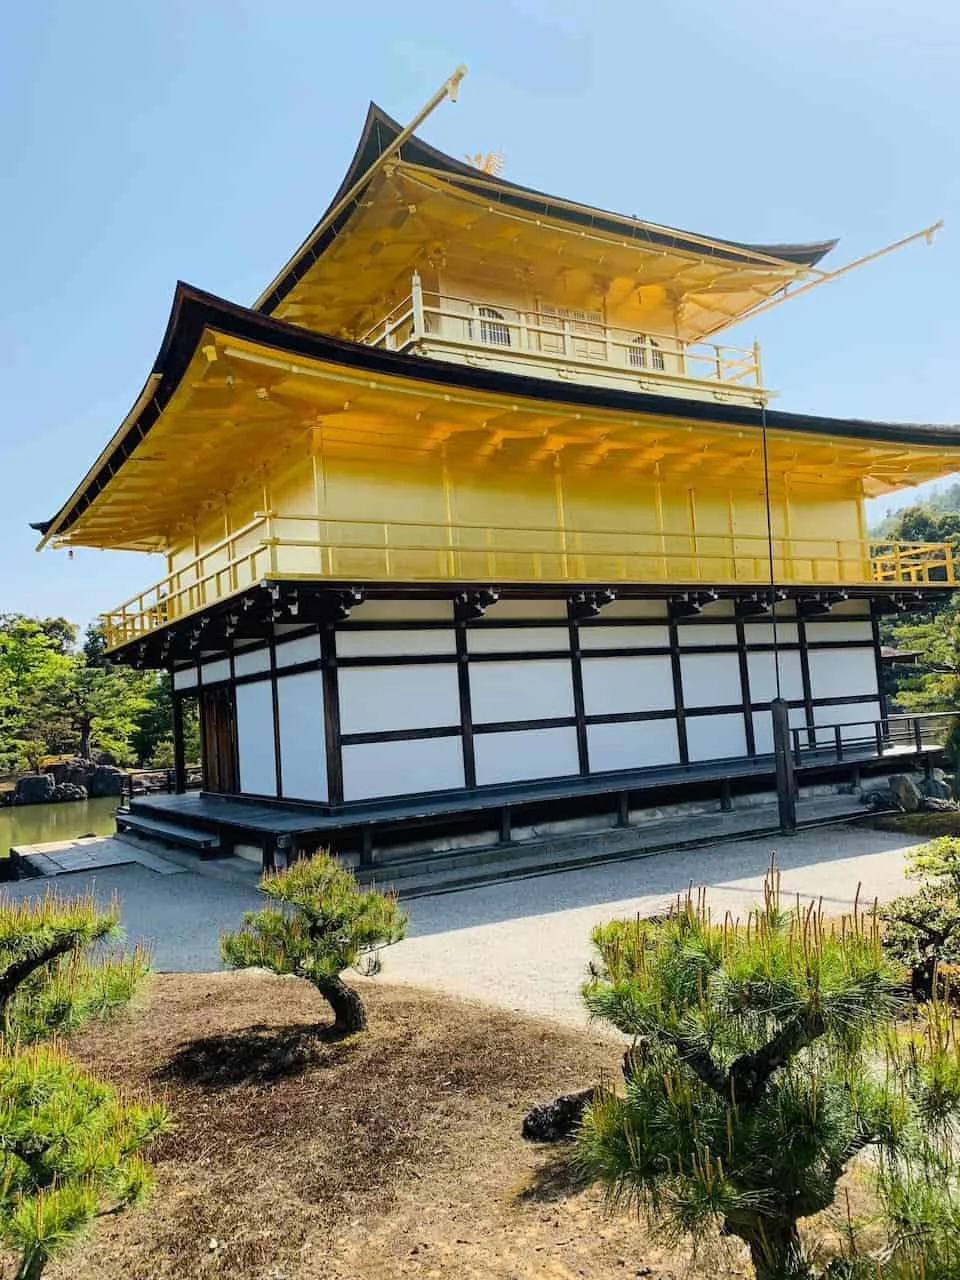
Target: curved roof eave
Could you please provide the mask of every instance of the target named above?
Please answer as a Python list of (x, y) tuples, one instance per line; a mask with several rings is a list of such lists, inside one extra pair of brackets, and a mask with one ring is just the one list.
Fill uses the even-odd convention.
[[(321, 360), (392, 377), (581, 408), (609, 409), (759, 429), (764, 421), (760, 407), (688, 399), (675, 396), (555, 382), (527, 375), (507, 373), (375, 348), (316, 332), (238, 305), (180, 282), (177, 286), (166, 331), (145, 387), (126, 418), (72, 495), (52, 519), (31, 524), (45, 540), (68, 529), (96, 497), (148, 433), (177, 388), (206, 329), (271, 347), (285, 354)], [(886, 423), (855, 419), (839, 419), (767, 409), (766, 424), (770, 429), (933, 447), (960, 448), (960, 425)]]
[[(772, 257), (787, 265), (812, 268), (838, 244), (837, 239), (809, 243), (765, 245), (726, 240), (712, 239), (713, 248), (699, 243), (694, 233), (672, 228), (654, 228), (640, 220), (585, 206), (571, 209), (566, 201), (558, 203), (559, 198), (491, 175), (487, 175), (413, 136), (401, 148), (401, 157), (443, 173), (455, 183), (458, 177), (474, 182), (482, 175), (498, 201), (529, 212), (628, 237), (643, 243), (748, 263), (743, 254), (757, 254), (755, 265), (768, 265)], [(305, 241), (305, 247), (294, 256), (269, 294), (256, 308), (270, 315), (344, 227), (356, 208), (352, 202), (314, 243), (313, 236), (329, 214), (403, 130), (401, 125), (372, 101), (355, 151), (346, 174), (327, 209)], [(357, 201), (363, 195), (363, 187), (357, 194)]]

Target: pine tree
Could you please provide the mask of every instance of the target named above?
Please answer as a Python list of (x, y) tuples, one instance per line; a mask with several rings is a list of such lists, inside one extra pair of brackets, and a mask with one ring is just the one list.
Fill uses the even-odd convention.
[(41, 1043), (58, 1033), (75, 1030), (94, 1017), (103, 1017), (130, 1001), (146, 971), (146, 956), (139, 950), (123, 956), (103, 950), (121, 936), (116, 909), (100, 910), (91, 897), (68, 900), (51, 894), (34, 900), (0, 902), (0, 1240), (21, 1253), (15, 1280), (37, 1280), (50, 1258), (70, 1247), (103, 1213), (115, 1213), (141, 1200), (151, 1181), (139, 1152), (170, 1123), (163, 1107), (131, 1105), (68, 1058), (60, 1044)]
[(335, 1015), (334, 1031), (346, 1035), (366, 1029), (366, 1014), (360, 995), (342, 981), (341, 974), (348, 968), (361, 968), (368, 977), (380, 970), (379, 950), (403, 938), (407, 916), (399, 909), (395, 896), (359, 887), (354, 876), (332, 856), (322, 854), (294, 863), (289, 869), (264, 876), (259, 885), (260, 891), (280, 905), (245, 914), (242, 928), (221, 938), (221, 953), (226, 963), (235, 968), (260, 966), (281, 974), (292, 974), (310, 981), (329, 1004)]
[(75, 1030), (94, 1017), (102, 1017), (131, 1000), (147, 971), (147, 956), (139, 949), (127, 954), (108, 951), (106, 946), (119, 940), (121, 934), (116, 907), (100, 910), (91, 895), (68, 900), (50, 892), (40, 898), (18, 900), (0, 899), (0, 1031), (7, 1042), (23, 1043)]
[(593, 932), (598, 959), (583, 995), (590, 1014), (610, 1022), (633, 1041), (624, 1062), (625, 1093), (606, 1092), (587, 1110), (577, 1141), (577, 1159), (613, 1196), (645, 1206), (673, 1238), (696, 1233), (711, 1223), (746, 1242), (758, 1280), (784, 1280), (814, 1275), (801, 1243), (798, 1222), (831, 1206), (839, 1179), (855, 1157), (869, 1145), (887, 1154), (890, 1171), (908, 1152), (927, 1177), (936, 1145), (929, 1137), (960, 1109), (960, 1067), (950, 1045), (927, 1053), (902, 1045), (893, 1026), (898, 970), (884, 955), (877, 915), (858, 912), (833, 925), (825, 922), (818, 908), (783, 910), (776, 877), (767, 880), (764, 903), (744, 923), (712, 921), (703, 898), (682, 900), (664, 921), (616, 921)]
[(138, 1106), (123, 1102), (112, 1087), (100, 1081), (74, 1063), (58, 1045), (36, 1044), (22, 1051), (8, 1045), (0, 1051), (0, 1240), (21, 1255), (14, 1280), (38, 1280), (49, 1260), (80, 1239), (100, 1216), (115, 1213), (141, 1202), (153, 1180), (139, 1152), (170, 1124), (161, 1105)]

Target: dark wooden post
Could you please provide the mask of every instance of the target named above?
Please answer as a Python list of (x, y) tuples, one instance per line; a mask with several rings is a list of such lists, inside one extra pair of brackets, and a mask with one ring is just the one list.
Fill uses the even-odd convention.
[(771, 704), (777, 792), (781, 834), (790, 834), (796, 831), (796, 794), (793, 758), (790, 741), (789, 708), (787, 701), (778, 697)]
[(176, 794), (183, 794), (186, 790), (186, 770), (182, 698), (173, 692), (172, 697), (172, 726), (174, 761), (174, 786)]

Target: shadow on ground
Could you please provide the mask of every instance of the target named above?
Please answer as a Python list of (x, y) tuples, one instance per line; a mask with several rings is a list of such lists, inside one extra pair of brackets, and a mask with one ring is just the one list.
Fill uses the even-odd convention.
[(522, 1189), (517, 1197), (520, 1203), (550, 1203), (562, 1201), (589, 1185), (589, 1181), (576, 1166), (573, 1159), (574, 1147), (572, 1141), (558, 1144), (559, 1148), (554, 1158), (536, 1170), (528, 1184)]
[(197, 1085), (213, 1091), (245, 1084), (261, 1084), (286, 1077), (298, 1076), (309, 1069), (339, 1065), (354, 1051), (357, 1042), (325, 1026), (309, 1027), (301, 1024), (283, 1027), (255, 1025), (236, 1031), (196, 1039), (184, 1045), (153, 1074), (155, 1080)]

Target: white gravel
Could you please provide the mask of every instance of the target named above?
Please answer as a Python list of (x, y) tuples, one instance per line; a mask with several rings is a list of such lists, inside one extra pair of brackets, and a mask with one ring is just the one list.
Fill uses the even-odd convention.
[(862, 900), (888, 900), (910, 886), (903, 873), (905, 854), (919, 842), (914, 838), (856, 828), (837, 827), (806, 831), (794, 837), (745, 840), (673, 854), (665, 854), (414, 900), (408, 906), (411, 919), (408, 939), (384, 953), (384, 980), (411, 983), (578, 1025), (586, 1021), (577, 996), (590, 954), (589, 937), (591, 926), (614, 917), (650, 913), (664, 907), (692, 882), (710, 886), (709, 901), (715, 912), (743, 913), (758, 899), (764, 875), (774, 850), (785, 894), (822, 898), (825, 913), (838, 914), (851, 905), (860, 884)]
[[(423, 986), (582, 1026), (584, 1019), (578, 995), (589, 957), (589, 934), (593, 925), (617, 916), (649, 913), (665, 907), (692, 882), (709, 885), (712, 909), (742, 914), (758, 898), (763, 877), (775, 848), (785, 894), (822, 897), (825, 911), (834, 915), (850, 905), (860, 883), (864, 899), (889, 899), (909, 886), (903, 875), (904, 855), (918, 843), (914, 838), (843, 826), (806, 831), (792, 838), (744, 840), (411, 900), (409, 938), (384, 953), (383, 980)], [(3, 885), (4, 892), (16, 898), (43, 893), (50, 885), (67, 894), (91, 889), (105, 902), (116, 895), (130, 942), (143, 940), (152, 948), (155, 966), (163, 971), (219, 969), (218, 933), (239, 924), (243, 911), (263, 904), (252, 885), (223, 882), (201, 864), (197, 872), (161, 876), (142, 866), (130, 865)]]

